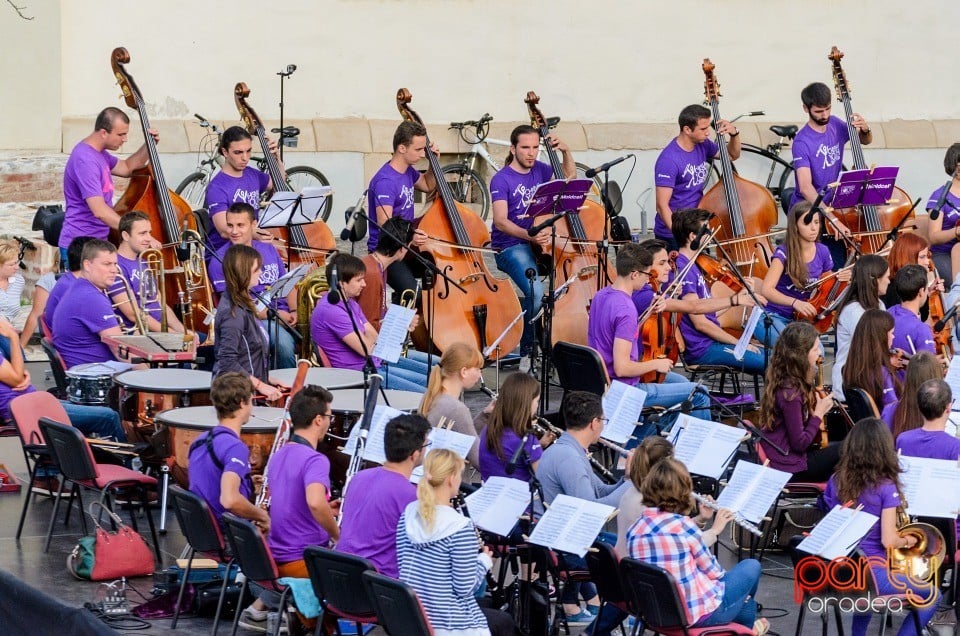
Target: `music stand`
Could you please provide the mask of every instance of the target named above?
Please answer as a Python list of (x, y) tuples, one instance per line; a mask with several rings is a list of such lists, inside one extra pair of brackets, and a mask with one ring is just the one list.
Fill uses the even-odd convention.
[(880, 206), (886, 205), (893, 191), (899, 170), (899, 167), (875, 167), (871, 169), (850, 170), (841, 174), (833, 191), (833, 195), (828, 202), (833, 208), (848, 208), (860, 205)]
[[(261, 213), (258, 223), (258, 228), (288, 228), (295, 226), (312, 224), (319, 219), (327, 198), (333, 191), (332, 186), (310, 186), (305, 188), (299, 193), (292, 191), (277, 191), (271, 198), (267, 206)], [(290, 249), (287, 253), (286, 266), (290, 267)]]

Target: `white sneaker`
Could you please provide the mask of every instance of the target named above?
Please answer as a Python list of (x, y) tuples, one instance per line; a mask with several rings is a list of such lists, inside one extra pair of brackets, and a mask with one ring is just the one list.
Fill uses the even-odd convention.
[(522, 373), (529, 373), (531, 369), (531, 361), (529, 356), (525, 356), (520, 359), (518, 366), (518, 371)]
[(263, 633), (267, 633), (268, 614), (268, 610), (258, 610), (251, 605), (242, 611), (238, 626), (254, 632)]

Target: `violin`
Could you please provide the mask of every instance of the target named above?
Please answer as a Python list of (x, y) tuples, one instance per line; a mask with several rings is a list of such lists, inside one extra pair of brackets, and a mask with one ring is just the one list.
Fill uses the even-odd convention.
[(891, 357), (891, 364), (895, 370), (904, 370), (907, 366), (912, 356), (903, 350), (898, 348), (891, 348), (889, 352)]
[[(336, 243), (331, 231), (324, 221), (318, 220), (306, 225), (291, 225), (280, 228), (272, 228), (268, 230), (275, 238), (284, 243), (287, 264), (314, 263), (318, 266), (325, 266), (327, 254), (336, 251)], [(287, 181), (276, 157), (269, 150), (268, 142), (262, 121), (246, 100), (251, 92), (245, 83), (240, 82), (235, 85), (234, 94), (236, 107), (249, 133), (257, 137), (263, 150), (268, 172), (275, 192), (289, 192), (293, 190)]]
[[(831, 397), (835, 410), (839, 412), (848, 428), (848, 430), (854, 426), (852, 418), (846, 408), (829, 393), (825, 388), (823, 382), (823, 365), (824, 359), (821, 354), (817, 360), (817, 384), (814, 389), (816, 396), (820, 399)], [(820, 425), (819, 448), (825, 448), (829, 443), (829, 430), (826, 422), (826, 418), (822, 418)]]
[[(932, 258), (928, 260), (929, 277), (932, 282), (929, 289), (928, 302), (928, 322), (935, 323), (943, 319), (945, 313), (945, 308), (942, 293), (937, 287), (940, 280), (937, 274)], [(937, 355), (942, 357), (945, 363), (949, 365), (949, 360), (954, 354), (951, 330), (945, 327), (938, 332), (932, 332)]]
[[(422, 249), (423, 256), (432, 260), (438, 269), (462, 287), (464, 291), (451, 285), (448, 280), (441, 278), (435, 283), (442, 288), (437, 293), (433, 312), (427, 312), (423, 322), (435, 348), (442, 352), (451, 344), (459, 342), (473, 343), (485, 353), (489, 345), (500, 338), (500, 346), (488, 353), (494, 360), (516, 348), (522, 335), (522, 322), (516, 319), (521, 313), (520, 302), (512, 285), (507, 281), (495, 278), (487, 267), (481, 254), (471, 247), (489, 244), (490, 234), (485, 222), (471, 210), (457, 202), (448, 182), (443, 178), (439, 158), (432, 149), (428, 137), (426, 153), (433, 175), (442, 175), (437, 180), (437, 197), (419, 220), (418, 229), (435, 239), (427, 242)], [(419, 115), (408, 106), (413, 97), (405, 87), (397, 91), (396, 103), (403, 119), (423, 124)], [(425, 350), (428, 342), (417, 342), (418, 347)], [(425, 302), (430, 291), (423, 291), (421, 297)], [(423, 336), (415, 333), (415, 341)]]
[[(562, 341), (587, 345), (588, 309), (596, 292), (613, 278), (613, 273), (606, 261), (606, 254), (597, 247), (609, 233), (609, 220), (602, 205), (588, 199), (576, 213), (569, 213), (556, 223), (556, 244), (550, 257), (554, 279), (559, 283), (572, 281), (564, 294), (556, 300), (551, 333), (551, 344)], [(538, 129), (545, 141), (550, 129), (538, 106), (540, 98), (531, 90), (525, 98), (532, 125)], [(544, 144), (555, 179), (566, 179), (560, 158), (549, 143)], [(532, 220), (535, 225), (549, 217), (541, 216)], [(538, 244), (530, 243), (535, 253), (541, 250)]]
[[(669, 359), (676, 363), (679, 357), (679, 345), (676, 334), (675, 312), (652, 312), (641, 325), (641, 338), (642, 352), (641, 361), (645, 362), (656, 359)], [(654, 293), (654, 297), (651, 302), (656, 302), (656, 296), (661, 293), (660, 272), (654, 268), (650, 270), (650, 284)], [(640, 383), (661, 383), (666, 375), (656, 371), (652, 371), (640, 376)]]
[(839, 273), (852, 269), (853, 265), (849, 265), (834, 272), (824, 272), (816, 284), (816, 292), (806, 301), (817, 309), (817, 314), (812, 318), (794, 311), (794, 319), (807, 321), (812, 323), (819, 333), (826, 333), (833, 325), (836, 316), (836, 312), (845, 297), (850, 280), (842, 281), (837, 277)]
[[(855, 206), (834, 211), (853, 232), (855, 237), (860, 241), (860, 249), (863, 254), (875, 253), (881, 250), (887, 242), (887, 236), (892, 229), (902, 226), (906, 220), (915, 218), (914, 207), (908, 194), (898, 187), (894, 187), (889, 204), (881, 206), (861, 205), (859, 211)], [(835, 45), (828, 56), (833, 65), (833, 76), (838, 101), (843, 103), (854, 169), (862, 170), (867, 168), (859, 133), (852, 123), (853, 110), (848, 83), (841, 65), (843, 54)]]
[[(768, 268), (772, 247), (769, 240), (772, 226), (777, 222), (778, 216), (776, 204), (771, 194), (765, 187), (742, 178), (737, 174), (730, 157), (725, 136), (718, 134), (719, 155), (722, 175), (721, 180), (705, 193), (698, 206), (714, 213), (715, 217), (710, 221), (711, 227), (719, 227), (718, 240), (729, 252), (736, 265), (745, 276), (765, 277)], [(714, 74), (715, 65), (708, 59), (704, 59), (702, 66), (705, 77), (705, 97), (711, 109), (714, 122), (720, 121), (719, 102), (719, 84)]]

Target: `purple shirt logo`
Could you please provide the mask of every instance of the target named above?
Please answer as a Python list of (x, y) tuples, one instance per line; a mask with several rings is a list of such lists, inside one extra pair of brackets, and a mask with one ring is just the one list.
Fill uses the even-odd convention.
[(709, 167), (707, 162), (697, 164), (687, 164), (682, 171), (681, 177), (688, 179), (686, 186), (688, 188), (694, 188), (704, 183), (708, 173)]
[(829, 168), (837, 164), (841, 158), (841, 150), (839, 144), (829, 145), (821, 143), (815, 155), (823, 158), (822, 168)]

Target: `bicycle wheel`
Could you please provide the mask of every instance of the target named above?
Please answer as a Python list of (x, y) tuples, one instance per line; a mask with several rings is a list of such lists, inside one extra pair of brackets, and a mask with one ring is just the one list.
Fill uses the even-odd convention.
[[(596, 175), (591, 179), (594, 181), (594, 185), (592, 186), (588, 196), (598, 203), (602, 203), (600, 193), (602, 192), (603, 180), (600, 175)], [(591, 169), (591, 167), (579, 162), (575, 162), (577, 179), (586, 178), (586, 171)]]
[(189, 175), (176, 187), (175, 192), (188, 202), (194, 210), (203, 207), (206, 187), (209, 180), (209, 176), (207, 172), (197, 170)]
[(766, 149), (748, 144), (743, 144), (741, 157), (737, 161), (737, 172), (744, 178), (764, 186), (768, 189), (778, 203), (780, 208), (786, 213), (789, 206), (793, 188), (793, 168), (791, 163)]
[[(307, 166), (296, 166), (286, 169), (287, 182), (295, 192), (300, 192), (305, 187), (309, 187), (326, 186), (330, 185), (329, 180), (317, 169)], [(326, 222), (330, 216), (333, 205), (333, 195), (326, 198), (320, 217), (322, 221)]]
[(484, 220), (488, 218), (491, 205), (491, 197), (487, 185), (478, 173), (461, 164), (452, 164), (442, 168), (443, 177), (449, 185), (455, 199), (460, 203), (465, 205)]

